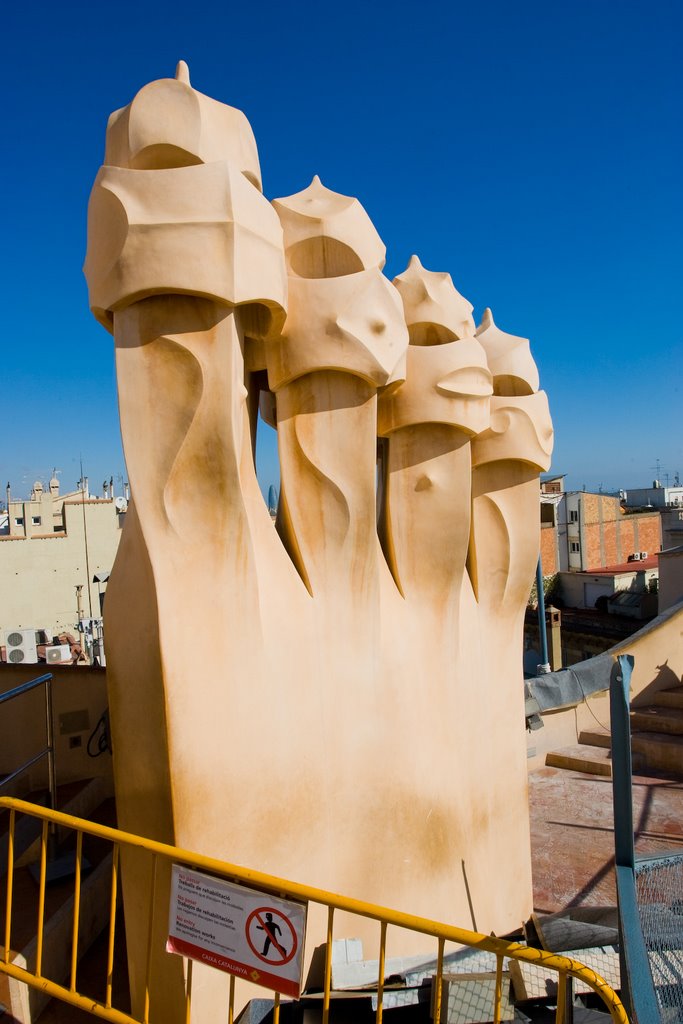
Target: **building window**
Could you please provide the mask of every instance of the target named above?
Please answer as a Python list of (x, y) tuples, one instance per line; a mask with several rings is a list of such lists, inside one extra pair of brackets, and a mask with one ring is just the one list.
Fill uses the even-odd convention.
[(23, 527), (24, 525), (24, 520), (23, 516), (21, 517), (15, 517), (14, 522), (15, 526), (19, 527)]
[(578, 510), (571, 510), (570, 513), (570, 522), (574, 523), (578, 522)]
[(42, 518), (39, 516), (32, 516), (32, 525), (35, 526), (40, 526), (42, 523)]
[(578, 542), (571, 541), (570, 546), (570, 551), (573, 553), (578, 553), (579, 551), (579, 546)]

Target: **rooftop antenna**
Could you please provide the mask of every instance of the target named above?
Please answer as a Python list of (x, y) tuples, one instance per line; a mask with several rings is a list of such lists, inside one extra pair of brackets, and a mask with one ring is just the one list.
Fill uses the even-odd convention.
[(89, 607), (90, 619), (94, 618), (93, 617), (90, 568), (89, 565), (89, 555), (85, 503), (85, 485), (84, 481), (82, 455), (80, 457), (81, 490), (82, 508), (86, 569), (87, 588)]
[(661, 468), (661, 463), (659, 458), (657, 458), (655, 466), (649, 468), (655, 471), (656, 475), (656, 479), (659, 480), (662, 471)]

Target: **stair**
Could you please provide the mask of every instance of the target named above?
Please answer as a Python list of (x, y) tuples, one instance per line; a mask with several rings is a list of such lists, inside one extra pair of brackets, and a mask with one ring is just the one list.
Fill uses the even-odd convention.
[[(13, 891), (12, 942), (11, 961), (32, 971), (36, 956), (36, 928), (38, 889), (35, 876), (35, 862), (41, 850), (35, 827), (20, 829), (21, 823), (32, 824), (32, 820), (20, 815), (17, 821), (17, 840)], [(106, 843), (86, 836), (83, 843), (84, 869), (82, 878), (79, 941), (79, 959), (84, 956), (108, 923), (111, 870), (111, 853)], [(49, 883), (46, 888), (43, 969), (45, 976), (63, 981), (69, 970), (73, 913), (73, 876), (69, 874)], [(58, 786), (57, 799), (59, 810), (106, 824), (115, 824), (115, 811), (108, 784), (101, 778)], [(4, 1004), (16, 1024), (32, 1024), (41, 1014), (50, 999), (45, 993), (3, 975), (0, 979), (0, 1005)], [(72, 850), (75, 842), (73, 834), (57, 830), (58, 858)], [(7, 839), (4, 835), (0, 841), (4, 855), (1, 859), (0, 871), (7, 871)], [(0, 934), (4, 935), (4, 905), (0, 910)], [(0, 832), (7, 829), (7, 821), (0, 821)], [(39, 794), (30, 794), (29, 800), (37, 803)]]
[(550, 752), (546, 755), (546, 765), (589, 774), (611, 777), (612, 772), (610, 751), (598, 746), (591, 745), (587, 742), (581, 742), (580, 744), (566, 747)]
[[(640, 772), (654, 771), (683, 776), (683, 685), (656, 692), (648, 706), (631, 708), (631, 741), (633, 769)], [(546, 765), (585, 773), (611, 777), (611, 736), (608, 730), (596, 726), (580, 731), (578, 745), (549, 752), (546, 756)]]

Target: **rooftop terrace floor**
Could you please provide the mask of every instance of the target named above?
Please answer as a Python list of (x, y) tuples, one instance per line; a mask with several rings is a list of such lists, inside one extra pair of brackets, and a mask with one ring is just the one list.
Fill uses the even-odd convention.
[[(529, 773), (529, 782), (534, 902), (536, 911), (552, 913), (569, 906), (584, 905), (600, 906), (616, 904), (613, 832), (612, 782), (610, 778), (543, 766)], [(683, 847), (683, 780), (664, 776), (633, 774), (633, 813), (637, 854), (659, 854)]]

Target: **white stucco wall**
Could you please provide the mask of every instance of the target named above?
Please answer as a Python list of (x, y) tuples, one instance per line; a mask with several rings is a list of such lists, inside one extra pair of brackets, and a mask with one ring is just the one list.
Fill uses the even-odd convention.
[[(112, 500), (90, 499), (83, 503), (65, 503), (66, 533), (50, 536), (0, 537), (0, 630), (27, 628), (46, 629), (51, 635), (66, 629), (73, 632), (78, 619), (76, 587), (82, 585), (82, 608), (85, 616), (100, 617), (98, 585), (92, 582), (93, 575), (111, 570), (119, 542), (124, 514), (119, 513)], [(84, 512), (87, 530), (88, 568), (86, 568), (86, 549), (83, 518)], [(104, 592), (106, 584), (99, 588)]]

